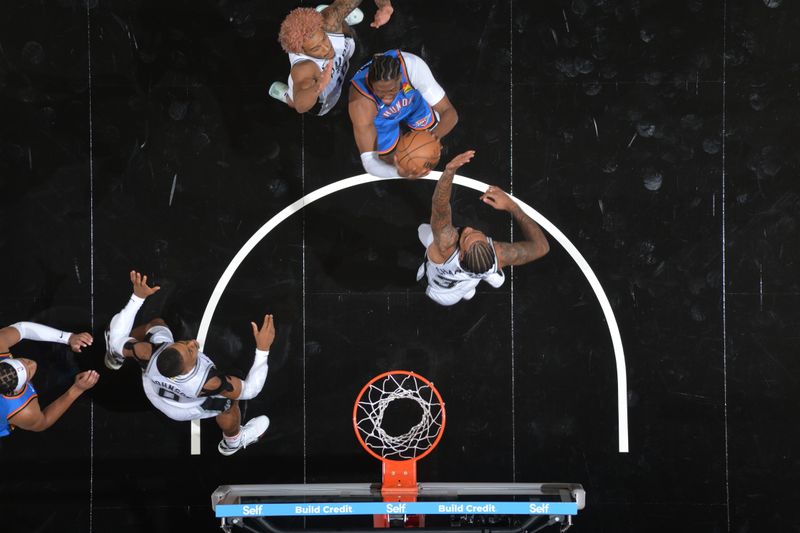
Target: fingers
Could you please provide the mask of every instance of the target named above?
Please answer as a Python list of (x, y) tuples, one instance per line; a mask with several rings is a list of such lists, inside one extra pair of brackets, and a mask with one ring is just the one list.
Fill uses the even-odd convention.
[(252, 322), (250, 322), (253, 333), (253, 334), (256, 338), (258, 335), (258, 328), (256, 324), (257, 323), (250, 321)]
[(94, 386), (98, 382), (99, 378), (99, 373), (94, 370), (90, 370), (81, 373), (76, 376), (76, 384), (85, 390)]
[(471, 161), (475, 154), (475, 150), (469, 150), (458, 155), (452, 159), (448, 166), (453, 165), (459, 167)]
[(80, 353), (82, 348), (88, 346), (92, 344), (93, 340), (92, 336), (86, 332), (81, 333), (74, 333), (70, 335), (68, 342), (69, 346), (72, 351)]
[(498, 198), (507, 194), (503, 190), (496, 186), (490, 185), (486, 190), (482, 197), (490, 197), (496, 200)]
[(266, 314), (264, 318), (262, 329), (268, 328), (268, 327), (272, 326), (272, 324), (273, 316), (270, 314)]

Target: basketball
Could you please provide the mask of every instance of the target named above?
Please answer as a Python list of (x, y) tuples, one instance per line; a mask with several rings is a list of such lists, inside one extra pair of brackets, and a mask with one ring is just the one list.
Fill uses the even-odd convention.
[(408, 174), (416, 174), (434, 168), (439, 161), (441, 154), (441, 144), (429, 131), (421, 130), (422, 131), (412, 130), (402, 136), (398, 142), (395, 155), (396, 155), (398, 168)]

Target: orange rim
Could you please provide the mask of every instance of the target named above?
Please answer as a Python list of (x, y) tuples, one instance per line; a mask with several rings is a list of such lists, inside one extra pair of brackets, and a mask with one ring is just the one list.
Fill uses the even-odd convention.
[[(360, 444), (370, 455), (383, 462), (389, 461), (396, 462), (415, 462), (425, 457), (438, 445), (444, 431), (446, 423), (446, 415), (445, 404), (438, 390), (431, 381), (420, 375), (412, 371), (398, 370), (393, 370), (381, 374), (373, 378), (363, 386), (361, 390), (357, 396), (354, 404), (352, 420), (355, 434)], [(424, 383), (432, 391), (441, 407), (441, 426), (432, 444), (424, 451), (419, 455), (413, 458), (396, 460), (384, 458), (371, 449), (364, 440), (359, 429), (357, 417), (359, 403), (366, 391), (376, 382), (391, 375), (402, 375), (409, 376)]]

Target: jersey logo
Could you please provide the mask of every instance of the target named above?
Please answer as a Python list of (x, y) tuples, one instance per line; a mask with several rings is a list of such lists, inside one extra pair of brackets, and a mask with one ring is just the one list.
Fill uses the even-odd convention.
[(402, 92), (405, 94), (407, 94), (413, 90), (413, 87), (408, 82), (404, 82), (402, 86)]
[(384, 118), (389, 118), (393, 115), (400, 113), (405, 107), (409, 107), (413, 102), (413, 96), (409, 98), (404, 97), (396, 100), (394, 104), (388, 107), (381, 113)]
[(424, 118), (419, 120), (414, 123), (414, 127), (416, 128), (420, 128), (425, 126), (429, 123), (428, 116)]

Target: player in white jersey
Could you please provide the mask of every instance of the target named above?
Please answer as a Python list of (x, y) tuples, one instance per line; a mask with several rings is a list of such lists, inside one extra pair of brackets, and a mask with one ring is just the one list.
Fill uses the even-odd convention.
[[(356, 8), (362, 0), (337, 0), (328, 6), (319, 6), (317, 10), (310, 8), (297, 8), (290, 12), (281, 24), (278, 41), (288, 54), (291, 68), (287, 86), (281, 82), (273, 83), (269, 91), (270, 95), (286, 103), (300, 114), (308, 112), (321, 116), (329, 112), (339, 100), (351, 58), (355, 50), (355, 41), (347, 20), (354, 24), (353, 14), (358, 22), (364, 15)], [(393, 12), (390, 0), (374, 0), (378, 8), (371, 26), (377, 28), (388, 22)]]
[(261, 328), (251, 322), (256, 345), (254, 362), (245, 380), (220, 372), (206, 355), (202, 353), (196, 340), (175, 341), (174, 336), (162, 319), (155, 319), (134, 329), (135, 316), (147, 297), (158, 291), (160, 287), (147, 285), (147, 277), (131, 270), (130, 277), (133, 287), (133, 293), (128, 303), (112, 320), (106, 334), (106, 366), (113, 370), (119, 369), (127, 358), (134, 359), (142, 368), (142, 377), (145, 394), (155, 407), (172, 419), (182, 421), (214, 417), (224, 434), (218, 448), (223, 455), (230, 455), (256, 441), (265, 433), (269, 425), (269, 419), (265, 416), (255, 417), (242, 427), (238, 401), (254, 398), (261, 392), (267, 375), (269, 349), (275, 337), (275, 332), (272, 315), (266, 315)]
[(417, 281), (427, 273), (428, 286), (425, 293), (437, 303), (448, 306), (473, 297), (477, 286), (482, 279), (497, 289), (505, 280), (502, 268), (506, 266), (517, 266), (537, 260), (549, 252), (549, 244), (539, 225), (524, 213), (520, 208), (506, 193), (496, 186), (490, 186), (480, 199), (496, 209), (508, 211), (520, 226), (525, 240), (513, 243), (496, 242), (480, 231), (470, 227), (457, 229), (453, 226), (450, 202), (453, 178), (457, 169), (471, 160), (475, 152), (471, 150), (457, 156), (448, 163), (436, 186), (432, 201), (431, 223), (419, 225), (418, 234), (421, 242), (426, 248), (426, 261), (418, 270)]

